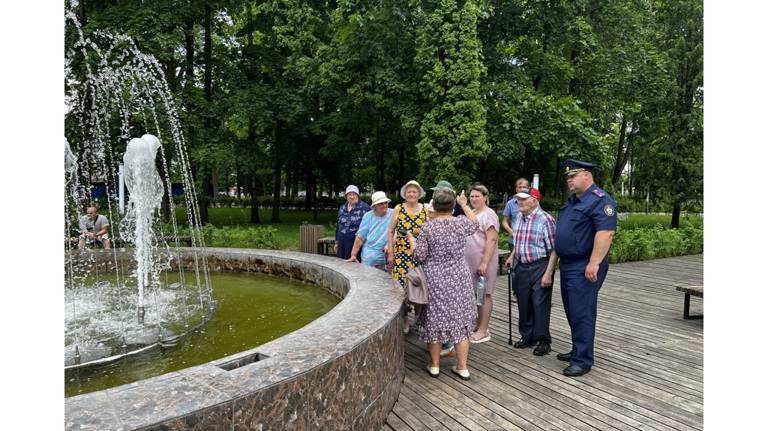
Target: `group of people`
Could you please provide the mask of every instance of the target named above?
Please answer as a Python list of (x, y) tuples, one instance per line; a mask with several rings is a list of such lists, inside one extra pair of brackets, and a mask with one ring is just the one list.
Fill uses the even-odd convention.
[[(438, 377), (441, 356), (454, 355), (457, 363), (450, 371), (469, 381), (468, 356), (469, 344), (488, 342), (491, 338), (489, 324), (498, 269), (498, 238), (501, 226), (507, 231), (511, 253), (505, 264), (511, 268), (512, 286), (518, 302), (520, 339), (514, 343), (514, 348), (534, 347), (533, 354), (541, 357), (551, 351), (550, 319), (552, 287), (556, 268), (559, 260), (561, 294), (572, 337), (571, 350), (556, 357), (570, 364), (562, 371), (565, 376), (580, 376), (590, 371), (594, 361), (594, 341), (597, 312), (597, 295), (608, 271), (608, 252), (616, 227), (617, 214), (615, 201), (594, 183), (594, 164), (576, 160), (566, 160), (564, 166), (570, 195), (559, 211), (557, 221), (539, 206), (540, 194), (524, 177), (516, 181), (516, 193), (505, 206), (501, 225), (494, 210), (488, 206), (488, 189), (480, 183), (473, 184), (467, 197), (464, 191), (457, 193), (448, 181), (439, 181), (434, 188), (430, 203), (421, 203), (427, 194), (417, 181), (409, 181), (399, 190), (403, 202), (391, 209), (385, 192), (377, 191), (371, 197), (371, 205), (361, 201), (358, 187), (350, 186), (346, 189), (346, 203), (339, 208), (336, 238), (337, 242), (336, 255), (350, 262), (358, 262), (390, 272), (393, 279), (405, 289), (409, 270), (416, 265), (422, 267), (429, 296), (428, 304), (415, 308), (412, 331), (428, 346), (430, 361), (426, 368), (431, 377)], [(481, 306), (476, 305), (475, 287), (485, 279), (485, 295)]]

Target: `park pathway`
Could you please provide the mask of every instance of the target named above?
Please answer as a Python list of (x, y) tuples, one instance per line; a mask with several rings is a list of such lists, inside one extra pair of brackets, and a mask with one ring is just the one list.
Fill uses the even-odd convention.
[[(558, 274), (554, 285), (551, 327), (553, 352), (543, 357), (532, 356), (532, 348), (519, 350), (508, 346), (507, 276), (499, 276), (494, 294), (494, 309), (491, 321), (492, 341), (470, 347), (469, 365), (472, 380), (464, 382), (450, 372), (454, 358), (442, 359), (440, 378), (430, 378), (425, 369), (427, 359), (426, 346), (411, 334), (406, 337), (405, 361), (406, 371), (403, 389), (382, 430), (609, 430), (701, 430), (703, 426), (703, 320), (683, 320), (683, 294), (674, 290), (677, 284), (703, 284), (703, 256), (697, 255), (612, 265), (599, 296), (595, 359), (595, 366), (590, 373), (578, 378), (564, 377), (561, 371), (567, 364), (556, 359), (555, 354), (570, 349), (570, 333), (561, 302)], [(702, 314), (702, 299), (692, 298), (690, 314)], [(512, 304), (513, 340), (517, 339), (517, 307)]]

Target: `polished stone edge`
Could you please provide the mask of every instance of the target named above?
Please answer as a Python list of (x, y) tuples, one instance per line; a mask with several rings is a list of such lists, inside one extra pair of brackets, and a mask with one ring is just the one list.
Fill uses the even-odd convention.
[[(210, 269), (261, 272), (303, 280), (323, 287), (344, 298), (337, 306), (305, 327), (258, 347), (205, 364), (103, 391), (65, 399), (65, 429), (249, 429), (253, 427), (292, 429), (307, 428), (364, 429), (381, 427), (400, 390), (404, 368), (404, 360), (401, 310), (404, 294), (385, 273), (375, 269), (329, 257), (295, 252), (241, 249), (206, 248), (202, 249), (172, 249), (177, 264), (190, 259), (205, 259)], [(220, 366), (255, 354), (265, 359), (228, 371)], [(116, 260), (115, 256), (128, 256), (128, 250), (106, 254), (106, 260)]]

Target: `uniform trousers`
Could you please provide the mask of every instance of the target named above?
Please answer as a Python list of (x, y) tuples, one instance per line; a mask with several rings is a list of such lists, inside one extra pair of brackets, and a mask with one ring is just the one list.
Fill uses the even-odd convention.
[(590, 257), (573, 259), (560, 257), (560, 285), (563, 303), (568, 322), (571, 330), (572, 346), (570, 364), (588, 369), (592, 367), (594, 362), (594, 345), (597, 311), (597, 302), (598, 292), (606, 277), (608, 269), (608, 257), (604, 259), (599, 266), (596, 282), (590, 282), (585, 275), (585, 270)]

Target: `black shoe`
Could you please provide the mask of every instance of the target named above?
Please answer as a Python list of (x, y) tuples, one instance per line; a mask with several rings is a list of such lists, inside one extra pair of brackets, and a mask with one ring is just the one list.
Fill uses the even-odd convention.
[(542, 356), (547, 354), (551, 352), (551, 348), (550, 344), (542, 341), (540, 341), (536, 346), (533, 352), (534, 355), (538, 356)]
[(569, 352), (565, 353), (557, 354), (557, 359), (561, 361), (570, 362), (571, 354), (571, 352)]
[(566, 376), (574, 377), (583, 375), (589, 372), (591, 368), (584, 368), (574, 365), (569, 365), (568, 367), (563, 370), (563, 374)]
[(521, 339), (514, 343), (513, 347), (518, 348), (524, 348), (533, 346), (533, 343), (531, 342), (527, 342), (522, 339)]

